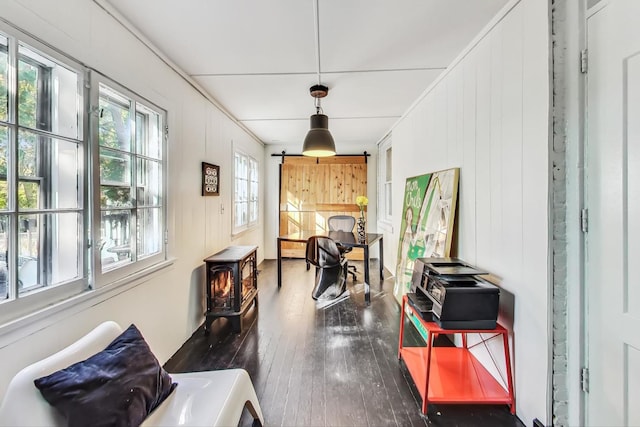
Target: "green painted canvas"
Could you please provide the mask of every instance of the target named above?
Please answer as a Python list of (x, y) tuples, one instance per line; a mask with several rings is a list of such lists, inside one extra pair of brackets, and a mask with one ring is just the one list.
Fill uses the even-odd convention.
[(394, 294), (399, 301), (410, 289), (414, 263), (416, 259), (426, 257), (449, 257), (450, 253), (455, 216), (459, 175), (459, 167), (409, 178), (406, 181), (402, 215), (396, 272), (396, 282), (394, 288)]

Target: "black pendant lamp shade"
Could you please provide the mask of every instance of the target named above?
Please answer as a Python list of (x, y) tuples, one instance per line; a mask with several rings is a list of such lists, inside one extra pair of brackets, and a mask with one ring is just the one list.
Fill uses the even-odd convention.
[(303, 145), (302, 154), (306, 156), (315, 157), (323, 157), (334, 156), (336, 152), (334, 139), (328, 129), (328, 116), (320, 113), (319, 99), (327, 95), (329, 89), (325, 86), (319, 85), (315, 85), (310, 88), (310, 92), (312, 97), (316, 98), (316, 107), (317, 111), (315, 115), (310, 116), (310, 129), (305, 138)]
[(321, 114), (315, 114), (310, 117), (310, 129), (305, 138), (302, 152), (304, 156), (319, 157), (323, 157), (332, 156), (336, 154), (334, 139), (328, 129), (328, 116)]

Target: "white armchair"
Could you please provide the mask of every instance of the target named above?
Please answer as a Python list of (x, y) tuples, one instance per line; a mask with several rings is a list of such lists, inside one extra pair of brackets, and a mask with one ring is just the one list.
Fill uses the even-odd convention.
[[(175, 426), (230, 426), (238, 424), (245, 405), (254, 419), (254, 425), (262, 425), (264, 421), (254, 388), (247, 372), (242, 369), (225, 370), (171, 374), (172, 379), (180, 385), (143, 421), (142, 426), (170, 425)], [(74, 343), (49, 357), (26, 367), (16, 374), (10, 383), (0, 409), (0, 426), (28, 425), (33, 426), (61, 426), (66, 424), (61, 414), (46, 401), (34, 384), (34, 380), (64, 368), (74, 363), (84, 360), (108, 346), (123, 330), (117, 323), (110, 321), (102, 324)]]

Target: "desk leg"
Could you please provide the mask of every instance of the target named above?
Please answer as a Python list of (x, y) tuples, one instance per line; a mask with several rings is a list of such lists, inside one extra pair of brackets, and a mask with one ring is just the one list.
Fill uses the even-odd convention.
[(364, 258), (365, 280), (365, 284), (364, 282), (365, 290), (365, 301), (368, 306), (370, 303), (370, 285), (369, 262), (370, 261), (369, 254), (369, 249), (368, 245), (364, 245), (363, 250), (364, 248)]
[(381, 280), (384, 280), (384, 264), (383, 245), (383, 238), (380, 238), (379, 243), (379, 249), (380, 277)]
[(281, 246), (282, 242), (279, 238), (277, 241), (277, 285), (279, 290), (281, 287), (282, 265), (282, 250)]

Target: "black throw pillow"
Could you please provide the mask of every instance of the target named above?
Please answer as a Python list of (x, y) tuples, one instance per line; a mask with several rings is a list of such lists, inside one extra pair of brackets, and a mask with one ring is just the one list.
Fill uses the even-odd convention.
[(83, 361), (44, 377), (36, 379), (34, 383), (47, 401), (65, 416), (70, 427), (81, 426), (139, 426), (149, 413), (155, 409), (172, 392), (176, 385), (166, 371), (162, 368), (137, 328), (133, 324), (104, 350)]

